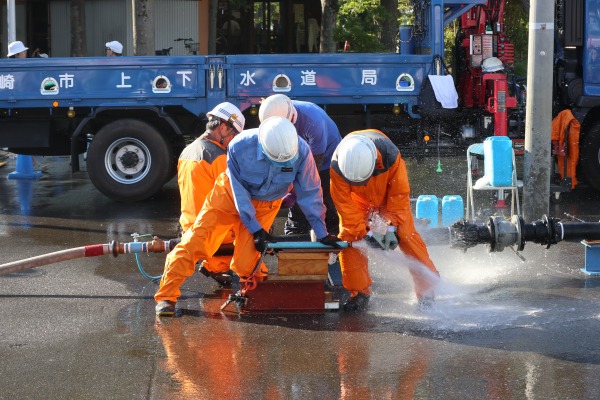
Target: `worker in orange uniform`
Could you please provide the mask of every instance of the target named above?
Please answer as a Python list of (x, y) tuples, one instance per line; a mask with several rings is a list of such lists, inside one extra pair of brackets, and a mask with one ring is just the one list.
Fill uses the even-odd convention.
[(242, 280), (253, 279), (264, 263), (260, 262), (260, 268), (255, 268), (267, 246), (273, 239), (268, 231), (278, 213), (283, 197), (294, 187), (298, 196), (297, 201), (320, 242), (338, 248), (338, 238), (328, 233), (325, 226), (325, 212), (320, 181), (315, 162), (306, 142), (298, 136), (293, 124), (284, 117), (271, 117), (262, 122), (258, 129), (245, 130), (234, 138), (228, 146), (226, 172), (219, 175), (193, 226), (184, 233), (181, 241), (168, 255), (159, 288), (155, 295), (157, 315), (173, 315), (183, 281), (193, 274), (195, 262), (213, 257), (229, 230), (233, 229), (235, 236), (234, 252), (230, 267)]
[[(211, 111), (206, 114), (208, 118), (205, 132), (186, 147), (181, 154), (178, 161), (178, 183), (181, 201), (181, 210), (180, 223), (183, 233), (190, 229), (199, 213), (209, 192), (211, 191), (218, 176), (226, 170), (226, 152), (228, 144), (235, 136), (243, 130), (245, 123), (245, 118), (239, 108), (227, 101), (218, 105)], [(200, 270), (205, 276), (214, 278), (220, 285), (230, 285), (232, 281), (232, 276), (228, 274), (231, 256), (217, 256), (203, 261)], [(232, 244), (234, 240), (234, 235), (231, 229), (223, 241), (224, 244)]]
[[(386, 135), (375, 129), (351, 132), (341, 141), (333, 155), (331, 166), (331, 193), (340, 217), (340, 238), (345, 241), (353, 242), (364, 239), (384, 249), (393, 249), (399, 245), (401, 249), (406, 255), (419, 261), (438, 278), (439, 274), (430, 258), (425, 244), (415, 228), (410, 206), (410, 190), (406, 167), (398, 149)], [(340, 257), (343, 285), (350, 293), (351, 297), (343, 306), (346, 311), (362, 311), (368, 304), (372, 281), (368, 271), (368, 259), (359, 249), (351, 247), (342, 251)], [(420, 304), (429, 304), (434, 298), (432, 279), (414, 268), (410, 268), (415, 285), (415, 291)], [(375, 215), (384, 219), (388, 226), (380, 233), (375, 233), (368, 223)]]

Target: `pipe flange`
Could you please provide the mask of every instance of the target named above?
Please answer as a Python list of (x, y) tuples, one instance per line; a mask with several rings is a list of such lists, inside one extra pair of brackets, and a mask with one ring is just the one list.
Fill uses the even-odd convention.
[(521, 216), (517, 215), (513, 215), (511, 218), (511, 222), (512, 222), (516, 229), (516, 239), (515, 243), (517, 246), (516, 250), (518, 251), (522, 251), (524, 250), (525, 242), (522, 232), (524, 227), (525, 222), (523, 218)]
[(495, 252), (496, 250), (496, 245), (497, 241), (495, 225), (494, 221), (494, 217), (489, 217), (488, 224), (487, 224), (490, 235), (490, 241), (487, 245), (487, 251), (490, 252)]
[(492, 226), (494, 235), (492, 238), (493, 245), (490, 247), (491, 251), (501, 252), (507, 247), (515, 246), (515, 244), (520, 245), (521, 241), (521, 235), (518, 222), (518, 220), (516, 225), (513, 220), (509, 221), (500, 216), (490, 217), (490, 226)]
[(553, 218), (548, 217), (548, 215), (544, 215), (543, 214), (542, 221), (545, 225), (547, 230), (547, 238), (546, 249), (549, 249), (551, 245), (559, 243), (558, 242), (557, 237), (557, 233), (555, 227), (555, 223), (557, 220)]
[(118, 248), (116, 240), (114, 240), (109, 243), (109, 251), (112, 252), (113, 256), (116, 257), (118, 256)]

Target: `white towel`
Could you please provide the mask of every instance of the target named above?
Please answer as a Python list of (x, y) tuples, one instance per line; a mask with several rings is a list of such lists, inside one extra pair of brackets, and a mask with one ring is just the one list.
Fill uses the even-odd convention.
[(432, 85), (436, 98), (441, 104), (443, 108), (458, 108), (458, 95), (451, 75), (447, 75), (443, 76), (439, 75), (429, 75), (429, 79)]
[(484, 175), (484, 176), (478, 179), (473, 186), (474, 189), (480, 189), (490, 185), (489, 177), (488, 177)]

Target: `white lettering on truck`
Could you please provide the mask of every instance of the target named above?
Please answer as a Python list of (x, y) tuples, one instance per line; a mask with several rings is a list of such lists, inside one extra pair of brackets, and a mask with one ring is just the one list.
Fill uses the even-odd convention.
[(192, 74), (192, 71), (190, 70), (185, 70), (183, 71), (177, 71), (177, 74), (182, 76), (182, 86), (185, 87), (186, 87), (186, 81), (191, 82), (191, 78), (188, 76)]
[(125, 84), (125, 81), (131, 79), (131, 76), (126, 76), (124, 72), (121, 72), (121, 84), (120, 84), (115, 87), (120, 88), (130, 88), (133, 86), (129, 84)]

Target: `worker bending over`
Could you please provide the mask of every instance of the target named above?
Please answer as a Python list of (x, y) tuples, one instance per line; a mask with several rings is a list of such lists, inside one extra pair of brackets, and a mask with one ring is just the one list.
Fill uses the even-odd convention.
[(228, 147), (227, 170), (218, 177), (213, 189), (209, 194), (193, 226), (184, 233), (181, 242), (168, 254), (159, 289), (155, 295), (157, 315), (173, 315), (182, 283), (193, 273), (195, 262), (212, 257), (231, 228), (234, 232), (235, 238), (231, 269), (243, 279), (247, 279), (255, 273), (255, 268), (268, 242), (273, 240), (267, 231), (271, 226), (279, 210), (283, 197), (294, 187), (298, 197), (298, 202), (320, 242), (339, 248), (337, 236), (328, 234), (324, 222), (325, 210), (319, 178), (314, 160), (305, 141), (299, 138), (293, 125), (289, 120), (281, 117), (271, 117), (262, 122), (259, 128), (243, 131), (232, 140)]
[[(343, 138), (333, 155), (331, 166), (331, 193), (340, 217), (340, 238), (345, 241), (354, 242), (365, 238), (372, 242), (376, 242), (373, 231), (369, 229), (369, 221), (375, 213), (384, 218), (388, 226), (378, 241), (382, 248), (393, 249), (398, 245), (406, 255), (419, 261), (438, 277), (438, 272), (430, 258), (425, 244), (415, 228), (410, 206), (410, 190), (406, 167), (398, 149), (386, 135), (375, 129), (351, 132)], [(345, 311), (355, 311), (365, 309), (369, 300), (372, 282), (368, 269), (368, 258), (358, 249), (351, 247), (340, 252), (340, 262), (343, 286), (350, 292), (351, 297), (344, 305)], [(420, 303), (428, 303), (434, 300), (433, 281), (412, 267), (410, 271), (415, 284), (415, 292)]]
[[(208, 118), (205, 132), (186, 147), (182, 152), (178, 161), (178, 183), (181, 201), (181, 210), (180, 223), (183, 233), (191, 228), (199, 213), (209, 192), (213, 189), (217, 177), (226, 170), (226, 154), (227, 146), (235, 136), (243, 130), (245, 123), (245, 119), (241, 111), (234, 105), (227, 101), (216, 106), (213, 110), (206, 114)], [(200, 270), (206, 277), (211, 277), (222, 285), (230, 285), (233, 277), (228, 274), (230, 267), (231, 256), (217, 256), (203, 261)], [(227, 244), (232, 244), (234, 240), (234, 235), (231, 229), (227, 234), (222, 243)]]
[[(341, 140), (341, 135), (335, 123), (321, 107), (309, 102), (292, 100), (284, 94), (276, 94), (269, 97), (262, 102), (259, 111), (260, 122), (271, 116), (278, 116), (287, 118), (293, 123), (299, 136), (307, 142), (315, 160), (321, 181), (323, 193), (323, 200), (326, 207), (326, 225), (329, 232), (337, 235), (339, 228), (339, 219), (330, 192), (330, 181), (329, 170), (332, 156), (335, 149)], [(295, 193), (293, 190), (284, 200), (284, 206), (289, 208), (288, 217), (284, 229), (285, 234), (305, 234), (309, 232), (310, 226), (300, 207), (295, 201)]]

